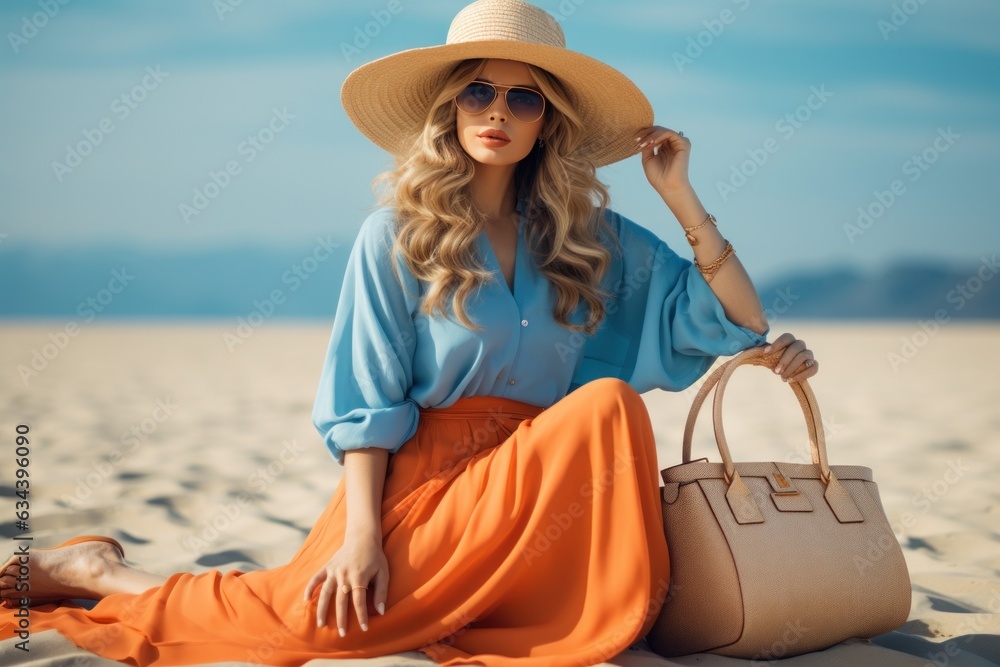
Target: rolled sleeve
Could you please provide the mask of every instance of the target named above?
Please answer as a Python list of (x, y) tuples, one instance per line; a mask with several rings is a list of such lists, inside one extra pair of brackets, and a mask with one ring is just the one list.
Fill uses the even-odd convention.
[(392, 209), (384, 208), (371, 214), (362, 225), (349, 257), (334, 320), (333, 329), (312, 414), (312, 421), (334, 459), (343, 466), (345, 451), (369, 447), (385, 448), (394, 454), (416, 432), (420, 408), (407, 394), (413, 383), (413, 357), (416, 341), (412, 315), (416, 306), (417, 283), (402, 260), (397, 260), (400, 276), (411, 295), (406, 294), (393, 273), (391, 251), (393, 218)]
[(720, 301), (692, 261), (681, 257), (657, 238), (655, 254), (657, 269), (652, 271), (646, 302), (646, 315), (635, 370), (631, 382), (642, 390), (657, 387), (672, 391), (680, 391), (691, 385), (709, 369), (718, 357), (732, 355), (742, 350), (764, 343), (769, 329), (762, 335), (729, 320)]
[(762, 334), (728, 320), (722, 304), (701, 273), (689, 260), (680, 259), (685, 266), (682, 279), (684, 286), (677, 299), (677, 315), (671, 321), (672, 349), (682, 354), (693, 355), (726, 356), (735, 354), (747, 348), (765, 344), (770, 325)]
[[(761, 334), (729, 320), (721, 303), (692, 261), (682, 258), (653, 233), (615, 212), (608, 210), (608, 218), (619, 239), (621, 251), (620, 258), (613, 262), (614, 298), (609, 305), (608, 315), (601, 328), (585, 349), (585, 367), (625, 379), (640, 393), (655, 388), (679, 392), (691, 385), (708, 370), (719, 356), (732, 355), (744, 349), (765, 343), (768, 330)], [(576, 384), (591, 379), (597, 374), (593, 370), (581, 373)]]

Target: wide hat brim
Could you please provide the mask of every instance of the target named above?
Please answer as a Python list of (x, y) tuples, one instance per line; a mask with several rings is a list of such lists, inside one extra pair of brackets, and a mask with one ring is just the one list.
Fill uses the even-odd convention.
[(563, 47), (521, 41), (499, 40), (470, 41), (411, 49), (383, 57), (361, 66), (349, 74), (342, 86), (341, 101), (349, 118), (361, 132), (376, 144), (393, 155), (399, 155), (410, 146), (415, 135), (423, 126), (431, 103), (449, 73), (459, 61), (471, 58), (492, 58), (522, 61), (539, 67), (556, 76), (573, 94), (588, 137), (580, 149), (580, 154), (600, 167), (622, 160), (638, 152), (635, 137), (639, 131), (652, 125), (653, 111), (647, 98), (629, 78), (614, 68), (596, 59)]

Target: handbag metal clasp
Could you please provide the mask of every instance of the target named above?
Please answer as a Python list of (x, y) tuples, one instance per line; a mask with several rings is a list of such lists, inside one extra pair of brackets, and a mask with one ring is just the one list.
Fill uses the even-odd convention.
[(799, 491), (780, 471), (771, 471), (772, 483), (772, 490), (774, 494), (783, 495), (798, 495)]

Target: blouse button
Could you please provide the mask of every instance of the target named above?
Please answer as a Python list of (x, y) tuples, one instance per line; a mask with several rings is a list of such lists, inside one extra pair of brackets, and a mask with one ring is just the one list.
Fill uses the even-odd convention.
[(515, 379), (510, 379), (509, 382), (510, 385), (514, 385), (515, 383)]
[(521, 322), (521, 324), (524, 328), (525, 327), (528, 325), (528, 321), (525, 319), (524, 318)]

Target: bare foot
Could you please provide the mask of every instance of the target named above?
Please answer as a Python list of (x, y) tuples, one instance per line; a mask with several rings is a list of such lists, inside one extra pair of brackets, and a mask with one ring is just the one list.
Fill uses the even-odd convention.
[[(5, 607), (18, 606), (20, 597), (29, 597), (29, 607), (69, 598), (100, 599), (106, 594), (99, 589), (99, 581), (115, 564), (124, 564), (124, 558), (114, 545), (100, 541), (87, 541), (54, 549), (33, 550), (29, 552), (28, 575), (19, 575), (19, 556), (13, 555), (0, 569), (0, 596)], [(14, 585), (28, 583), (30, 590), (16, 591)]]

